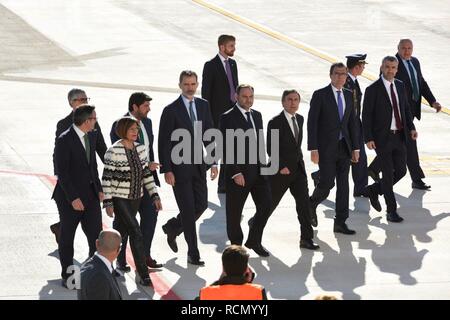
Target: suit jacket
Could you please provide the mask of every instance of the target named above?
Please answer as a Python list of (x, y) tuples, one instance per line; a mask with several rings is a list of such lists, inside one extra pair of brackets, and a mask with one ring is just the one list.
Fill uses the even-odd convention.
[(279, 130), (279, 167), (278, 171), (283, 168), (287, 167), (291, 173), (295, 173), (297, 170), (301, 170), (306, 174), (301, 147), (303, 133), (302, 131), (304, 119), (300, 114), (296, 114), (296, 119), (299, 129), (299, 135), (298, 144), (296, 141), (293, 133), (283, 111), (278, 115), (271, 119), (268, 124), (267, 139), (267, 154), (271, 157), (271, 148), (272, 142), (270, 133), (273, 128)]
[[(147, 118), (142, 119), (142, 122), (145, 128), (146, 133), (149, 140), (149, 151), (148, 158), (149, 162), (154, 162), (155, 160), (153, 148), (154, 137), (152, 129), (152, 123), (151, 119), (146, 117)], [(111, 143), (113, 144), (120, 139), (116, 132), (116, 127), (117, 121), (115, 121), (112, 126), (111, 128), (110, 135)], [(156, 170), (151, 172), (155, 183), (158, 186), (160, 186), (160, 182), (159, 180), (157, 171)], [(144, 141), (140, 142), (140, 137), (138, 136), (137, 142), (144, 145)], [(128, 113), (123, 116), (132, 116), (129, 112)]]
[(361, 110), (362, 92), (360, 88), (359, 84), (358, 84), (352, 80), (352, 79), (348, 74), (344, 87), (352, 92), (353, 104), (353, 105), (355, 109), (355, 115), (359, 120), (361, 115)]
[[(260, 157), (260, 144), (264, 145), (264, 141), (260, 142), (260, 138), (258, 134), (257, 149), (257, 164), (250, 164), (250, 154), (249, 139), (246, 138), (245, 149), (238, 149), (238, 139), (234, 137), (234, 156), (231, 163), (227, 163), (227, 152), (231, 152), (227, 150), (226, 135), (226, 130), (230, 129), (234, 130), (241, 129), (245, 131), (251, 128), (241, 112), (236, 105), (233, 108), (221, 115), (219, 125), (220, 123), (220, 129), (224, 138), (224, 149), (223, 158), (225, 165), (225, 177), (229, 179), (238, 173), (242, 173), (248, 181), (249, 175), (260, 174), (261, 163), (265, 163), (265, 159)], [(257, 132), (263, 129), (263, 122), (261, 113), (255, 110), (251, 109), (251, 113)], [(245, 158), (245, 164), (238, 164), (238, 155), (244, 154)], [(262, 177), (266, 178), (268, 177), (264, 176)]]
[[(201, 95), (202, 93), (202, 98), (207, 100), (211, 109), (212, 116), (215, 126), (218, 127), (219, 119), (221, 114), (230, 109), (233, 105), (233, 103), (230, 99), (230, 89), (227, 76), (222, 62), (218, 54), (213, 59), (205, 63), (203, 70)], [(238, 86), (238, 74), (236, 61), (230, 58), (229, 57), (230, 66), (232, 73), (233, 81), (235, 88)]]
[(102, 260), (95, 255), (84, 263), (81, 269), (81, 288), (77, 291), (78, 300), (122, 300), (121, 292), (116, 280)]
[(349, 156), (353, 150), (359, 149), (359, 131), (356, 120), (352, 93), (343, 87), (342, 91), (346, 104), (342, 121), (340, 121), (337, 103), (334, 94), (331, 84), (314, 92), (311, 100), (307, 126), (308, 136), (308, 150), (318, 150), (321, 159), (333, 159), (338, 155), (339, 137), (341, 131), (349, 153)]
[(97, 195), (102, 191), (101, 184), (99, 178), (95, 153), (97, 140), (96, 134), (92, 131), (88, 133), (90, 144), (90, 162), (88, 163), (85, 150), (73, 126), (71, 126), (57, 138), (55, 149), (55, 160), (58, 171), (58, 179), (53, 193), (52, 198), (58, 201), (68, 201), (69, 205), (74, 200), (80, 197), (85, 206), (88, 202), (90, 190), (92, 184)]
[[(203, 162), (197, 165), (194, 162), (194, 132), (190, 117), (180, 94), (179, 98), (164, 108), (161, 117), (160, 122), (158, 142), (158, 150), (161, 167), (160, 173), (173, 172), (177, 181), (182, 181), (190, 180), (194, 170), (200, 170), (200, 174), (206, 177), (207, 165)], [(177, 129), (185, 129), (190, 133), (191, 141), (191, 156), (190, 163), (175, 164), (171, 158), (172, 149), (181, 142), (177, 141), (171, 141), (171, 134)], [(203, 141), (203, 135), (206, 130), (213, 128), (213, 124), (209, 107), (208, 102), (203, 99), (194, 97), (197, 116), (197, 121), (202, 121), (202, 130), (201, 135), (203, 143), (206, 147), (211, 142)], [(182, 150), (180, 156), (184, 155)]]
[(414, 57), (411, 58), (411, 62), (415, 69), (417, 73), (417, 77), (419, 89), (419, 95), (420, 97), (418, 101), (413, 101), (413, 92), (411, 80), (409, 76), (408, 72), (402, 60), (397, 52), (396, 56), (399, 61), (398, 72), (397, 70), (396, 78), (400, 80), (404, 83), (406, 89), (406, 93), (411, 113), (413, 118), (416, 117), (419, 121), (421, 117), (421, 98), (422, 96), (427, 100), (430, 105), (436, 101), (436, 100), (422, 74), (420, 64), (418, 59)]
[[(393, 109), (392, 105), (382, 79), (381, 77), (366, 89), (364, 98), (362, 118), (364, 137), (364, 142), (374, 141), (378, 151), (381, 150), (387, 143), (389, 138)], [(408, 141), (407, 136), (411, 130), (415, 130), (407, 100), (405, 87), (402, 81), (395, 79), (395, 85), (398, 93), (400, 114), (404, 129), (405, 140)]]
[[(99, 156), (102, 162), (104, 163), (104, 156), (107, 149), (99, 124), (96, 121), (95, 127), (93, 131), (93, 135), (95, 136), (96, 144), (96, 148), (95, 150)], [(56, 145), (57, 138), (73, 124), (73, 111), (69, 115), (59, 121), (58, 121), (55, 134), (55, 147)], [(57, 175), (57, 170), (55, 160), (55, 151), (53, 154), (54, 174)]]

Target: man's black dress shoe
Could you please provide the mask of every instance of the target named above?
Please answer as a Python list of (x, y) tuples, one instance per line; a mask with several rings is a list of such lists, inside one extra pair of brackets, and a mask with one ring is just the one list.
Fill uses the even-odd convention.
[(382, 209), (381, 205), (378, 199), (378, 194), (374, 191), (372, 189), (368, 188), (367, 190), (367, 194), (369, 198), (371, 206), (377, 211), (380, 212)]
[(363, 191), (354, 192), (353, 195), (356, 198), (360, 197), (364, 197), (368, 198), (369, 196), (367, 191), (363, 190)]
[(147, 267), (152, 268), (162, 268), (163, 266), (163, 264), (157, 263), (158, 262), (150, 257), (146, 257), (146, 263)]
[(256, 245), (248, 244), (246, 242), (245, 246), (250, 249), (251, 249), (260, 256), (265, 257), (266, 257), (270, 256), (269, 252), (260, 244)]
[(379, 173), (377, 173), (370, 169), (368, 169), (368, 176), (372, 178), (375, 182), (380, 182), (381, 180), (381, 179), (379, 175)]
[(121, 270), (119, 271), (127, 273), (131, 271), (131, 269), (130, 265), (126, 264), (122, 264), (118, 263), (116, 265), (116, 269)]
[(205, 264), (204, 260), (203, 262), (199, 257), (194, 257), (188, 256), (187, 262), (190, 264), (200, 266), (204, 266)]
[(147, 276), (146, 278), (141, 278), (139, 282), (140, 285), (145, 286), (153, 286), (152, 282), (150, 278), (150, 277)]
[(254, 217), (253, 217), (249, 219), (248, 222), (248, 226), (251, 228), (253, 225), (254, 221)]
[(60, 232), (60, 222), (54, 224), (53, 223), (50, 227), (51, 232), (55, 235), (55, 239), (57, 243), (58, 244), (59, 244)]
[(397, 212), (392, 212), (394, 213), (387, 213), (387, 219), (388, 221), (398, 223), (403, 221), (404, 220), (403, 218), (399, 216)]
[(167, 242), (172, 251), (176, 253), (177, 251), (178, 253), (178, 249), (176, 241), (176, 235), (173, 231), (172, 233), (167, 226), (168, 225), (163, 225), (162, 227), (163, 231), (167, 236)]
[(300, 248), (305, 248), (311, 250), (317, 250), (321, 247), (320, 246), (316, 244), (311, 240), (301, 240), (300, 243)]
[(427, 185), (421, 180), (417, 181), (413, 181), (412, 184), (412, 188), (422, 190), (428, 190), (432, 187), (429, 185)]
[(350, 235), (352, 235), (356, 233), (354, 230), (349, 229), (345, 223), (341, 224), (334, 224), (334, 230), (332, 230), (336, 233), (340, 233)]

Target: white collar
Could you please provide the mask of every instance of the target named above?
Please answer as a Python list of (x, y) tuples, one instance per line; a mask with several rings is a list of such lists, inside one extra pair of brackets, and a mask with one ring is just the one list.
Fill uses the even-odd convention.
[(84, 138), (85, 134), (88, 134), (84, 132), (79, 128), (79, 127), (74, 124), (73, 123), (73, 127), (75, 131), (79, 137), (80, 139)]
[(112, 268), (112, 263), (105, 257), (100, 254), (96, 251), (95, 254), (107, 267), (110, 273), (112, 273), (113, 269)]

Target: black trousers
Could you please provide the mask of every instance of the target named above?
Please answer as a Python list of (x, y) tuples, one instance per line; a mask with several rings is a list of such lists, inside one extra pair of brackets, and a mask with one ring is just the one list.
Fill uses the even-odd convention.
[[(408, 142), (406, 145), (406, 161), (407, 167), (411, 177), (411, 181), (419, 181), (425, 177), (424, 173), (420, 165), (416, 139), (414, 141), (408, 134)], [(377, 173), (381, 172), (381, 161), (377, 155), (373, 160), (369, 167), (369, 169)]]
[(354, 194), (359, 194), (363, 193), (365, 189), (368, 184), (368, 174), (367, 161), (367, 157), (365, 149), (365, 145), (362, 132), (362, 123), (358, 119), (360, 127), (359, 148), (360, 152), (359, 155), (359, 161), (356, 163), (351, 163), (352, 175), (353, 180), (354, 184)]
[[(114, 211), (119, 223), (119, 232), (129, 236), (131, 249), (135, 263), (137, 272), (141, 278), (147, 278), (149, 277), (147, 266), (145, 262), (145, 257), (143, 239), (142, 233), (138, 222), (136, 216), (140, 203), (140, 199), (127, 199), (114, 197), (113, 200)], [(124, 237), (122, 234), (122, 240)]]
[(200, 256), (198, 248), (196, 228), (195, 222), (203, 213), (207, 208), (207, 194), (208, 194), (205, 174), (203, 174), (198, 170), (194, 170), (191, 179), (184, 181), (178, 181), (177, 179), (173, 189), (177, 204), (180, 211), (176, 218), (170, 219), (167, 223), (167, 228), (178, 235), (183, 233), (188, 246), (188, 255), (193, 258), (199, 258)]
[(301, 240), (311, 240), (313, 237), (313, 229), (311, 225), (311, 219), (309, 195), (306, 173), (305, 173), (300, 166), (297, 171), (288, 175), (282, 175), (278, 173), (269, 178), (272, 198), (272, 204), (270, 214), (275, 210), (285, 193), (289, 189), (296, 202), (297, 217), (301, 228)]
[(334, 181), (336, 180), (337, 190), (336, 188), (335, 223), (340, 224), (344, 223), (348, 217), (349, 209), (349, 183), (348, 179), (350, 166), (350, 157), (344, 139), (340, 139), (337, 157), (331, 160), (323, 157), (319, 158), (320, 180), (311, 197), (311, 205), (315, 207), (328, 197), (330, 191), (335, 185)]
[(227, 234), (231, 244), (242, 245), (243, 241), (243, 233), (240, 224), (243, 208), (249, 193), (251, 195), (256, 207), (256, 212), (253, 218), (253, 223), (250, 228), (248, 238), (246, 244), (251, 245), (261, 245), (263, 231), (270, 213), (271, 203), (272, 203), (269, 182), (258, 173), (259, 169), (255, 167), (254, 172), (247, 175), (244, 174), (245, 182), (245, 187), (238, 186), (231, 177), (226, 179), (226, 212)]
[(95, 243), (102, 228), (102, 217), (99, 199), (92, 185), (88, 200), (83, 202), (85, 209), (84, 211), (75, 211), (72, 206), (61, 193), (55, 194), (55, 199), (60, 216), (60, 237), (58, 246), (61, 268), (62, 266), (61, 277), (66, 280), (71, 274), (67, 273), (67, 268), (73, 264), (74, 248), (74, 239), (77, 227), (81, 223), (82, 229), (87, 238), (89, 247), (89, 258), (95, 253), (96, 249)]
[(380, 195), (383, 194), (386, 202), (388, 214), (396, 212), (397, 204), (393, 190), (393, 186), (406, 174), (406, 148), (404, 140), (403, 131), (395, 134), (391, 133), (388, 142), (386, 146), (379, 146), (375, 149), (379, 163), (380, 163), (382, 175), (381, 183), (375, 183), (367, 187)]
[[(140, 217), (140, 227), (143, 237), (144, 249), (145, 257), (151, 257), (151, 244), (154, 236), (157, 220), (158, 214), (155, 209), (153, 203), (147, 190), (144, 190), (144, 194), (141, 200), (138, 210)], [(113, 222), (113, 229), (120, 230), (123, 239), (122, 244), (121, 250), (118, 256), (117, 261), (119, 264), (124, 265), (126, 264), (126, 249), (128, 241), (128, 233), (126, 233), (126, 228), (120, 227), (120, 221), (117, 216), (116, 216)]]

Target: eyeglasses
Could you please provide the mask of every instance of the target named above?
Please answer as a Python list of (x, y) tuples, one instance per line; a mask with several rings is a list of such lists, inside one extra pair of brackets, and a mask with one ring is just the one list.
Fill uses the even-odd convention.
[(88, 97), (84, 98), (77, 98), (73, 99), (73, 101), (77, 101), (84, 102), (85, 103), (89, 101), (91, 99)]

